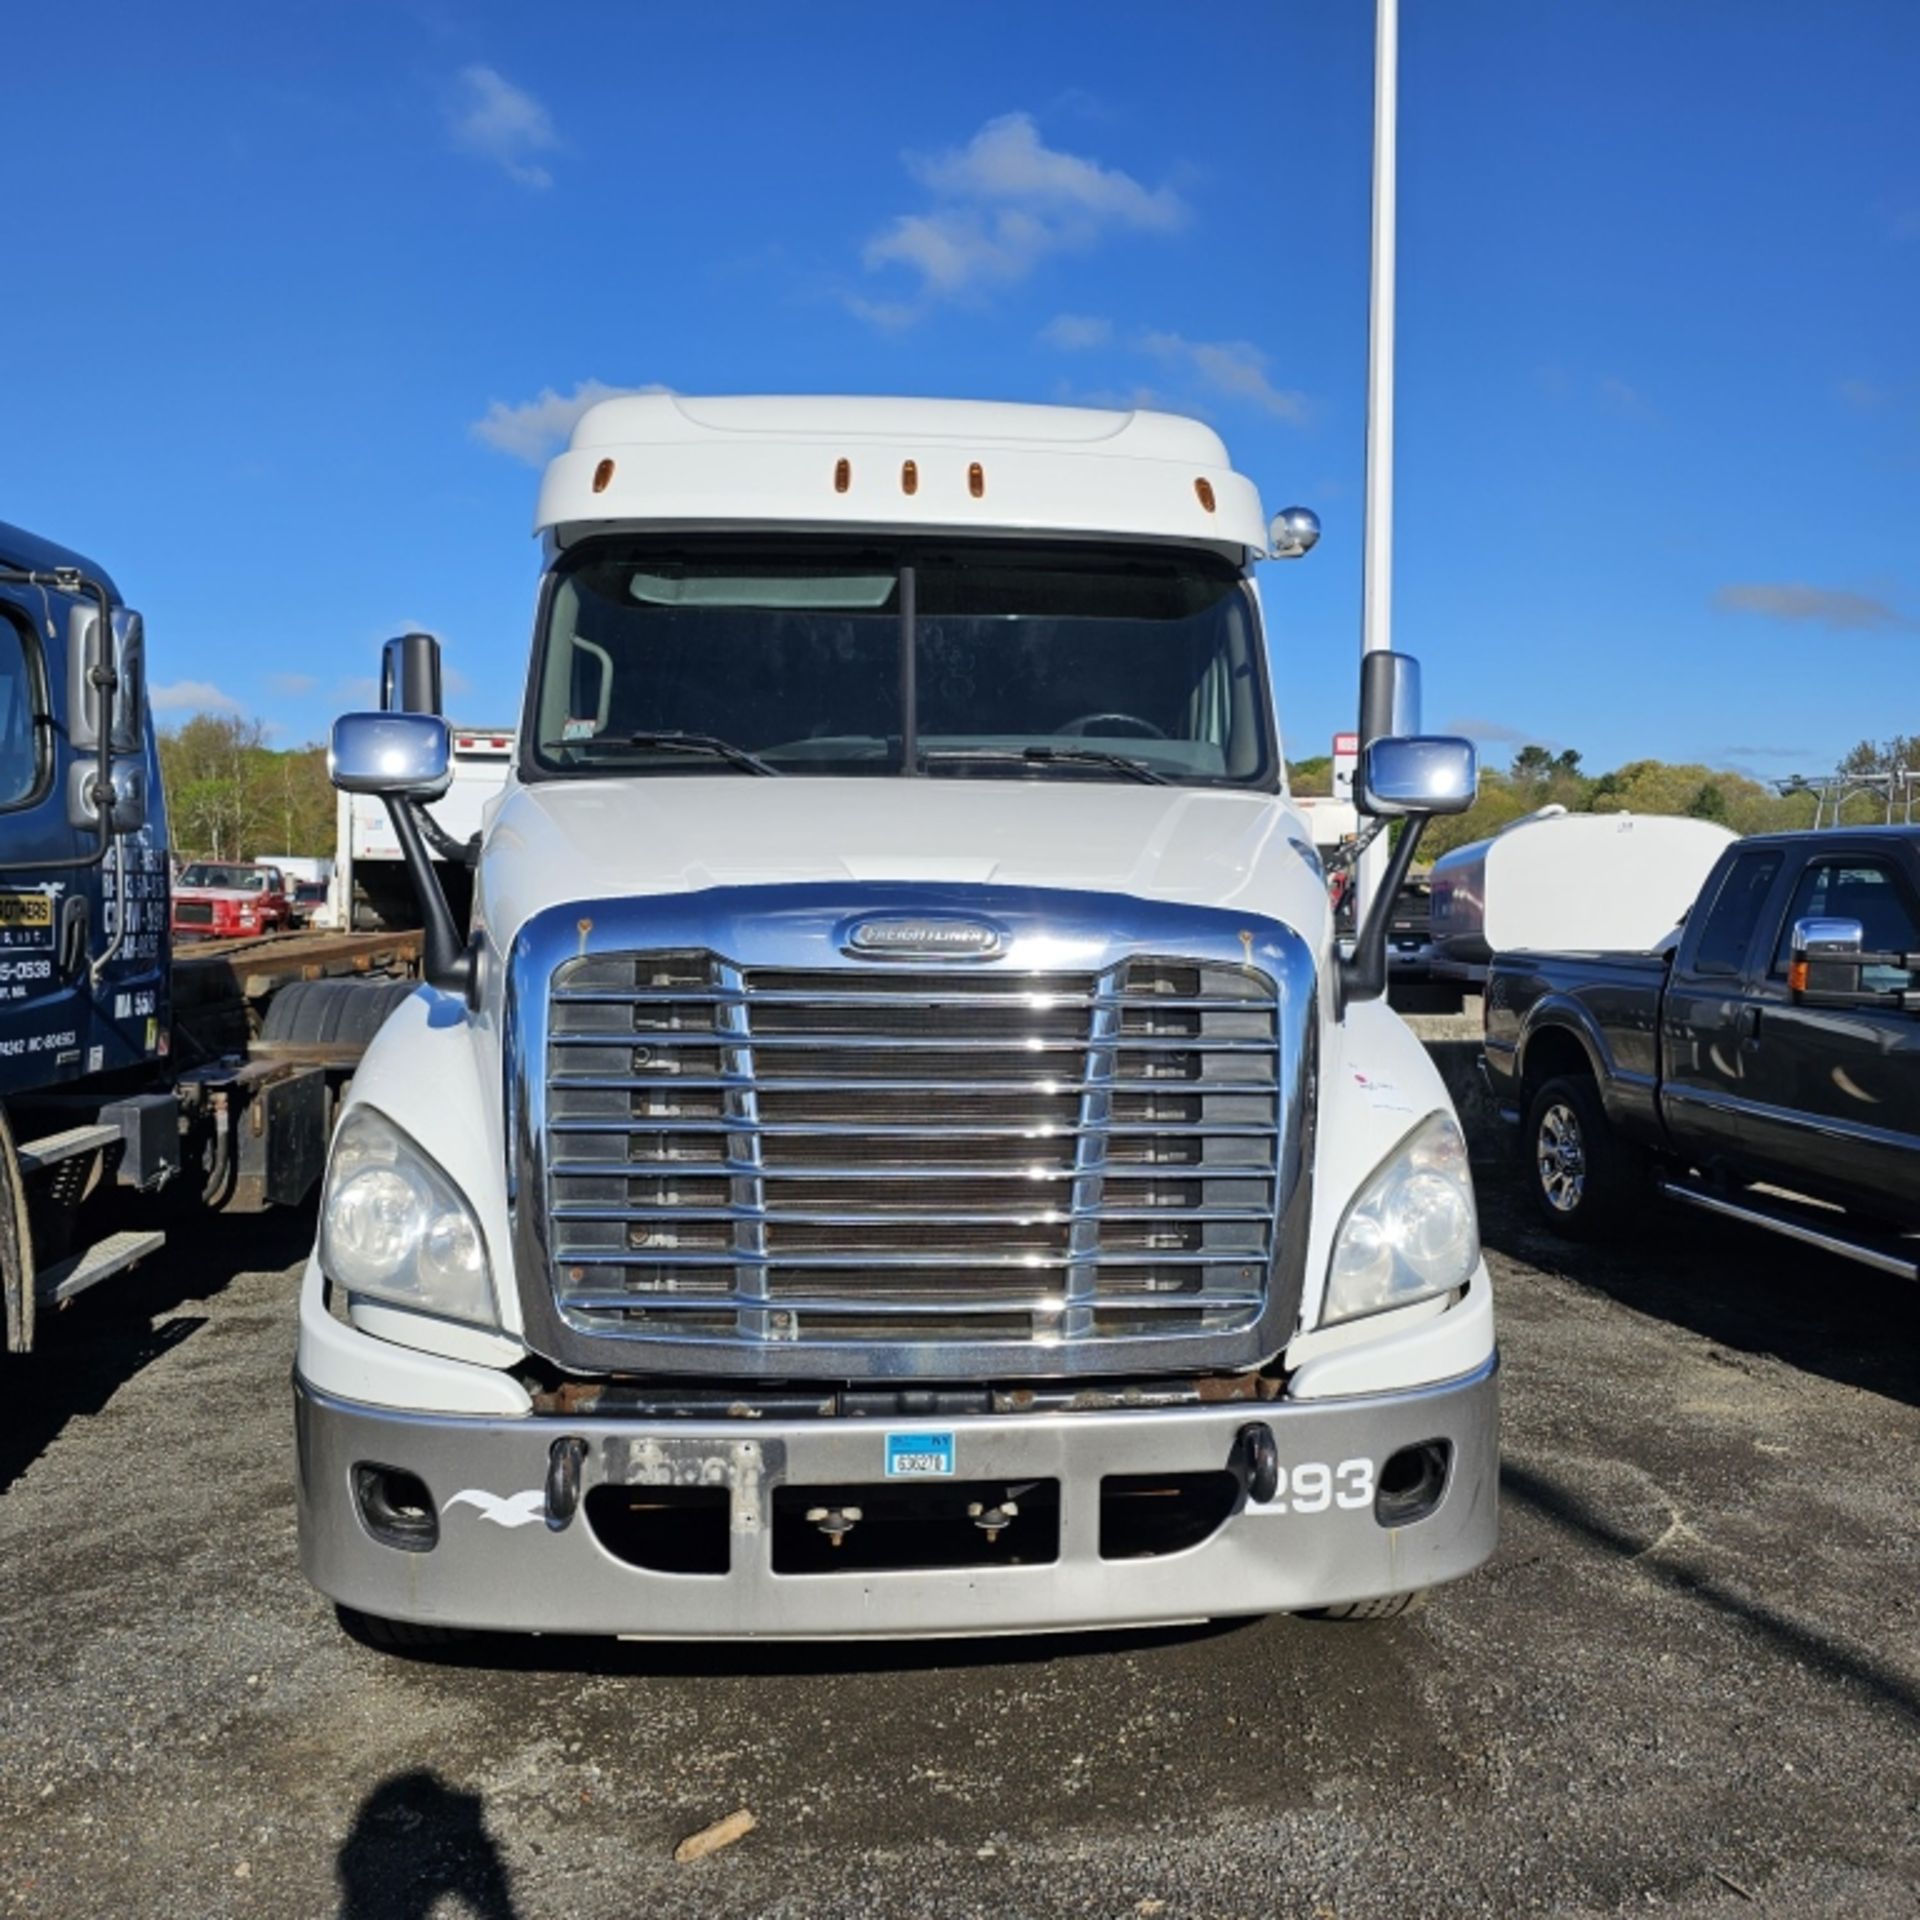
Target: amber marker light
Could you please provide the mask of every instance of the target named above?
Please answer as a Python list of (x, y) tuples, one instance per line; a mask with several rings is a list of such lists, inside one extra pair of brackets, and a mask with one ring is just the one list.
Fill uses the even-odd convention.
[(901, 471), (901, 481), (903, 493), (909, 496), (916, 495), (918, 486), (918, 471), (916, 462), (910, 459), (904, 462)]
[(1808, 989), (1808, 961), (1803, 957), (1796, 957), (1790, 963), (1788, 974), (1788, 983), (1790, 992), (1796, 994), (1805, 993)]
[(1210, 481), (1204, 475), (1195, 478), (1194, 487), (1196, 495), (1203, 509), (1210, 514), (1215, 511), (1216, 503), (1214, 490)]
[(834, 472), (834, 490), (838, 493), (843, 494), (849, 491), (851, 483), (851, 464), (849, 459), (843, 457), (836, 461)]
[(596, 494), (604, 493), (611, 483), (615, 473), (615, 461), (610, 458), (603, 458), (596, 466), (592, 482), (592, 491)]
[(970, 463), (968, 471), (968, 486), (970, 495), (976, 499), (983, 498), (985, 490), (985, 478), (983, 465), (978, 462)]

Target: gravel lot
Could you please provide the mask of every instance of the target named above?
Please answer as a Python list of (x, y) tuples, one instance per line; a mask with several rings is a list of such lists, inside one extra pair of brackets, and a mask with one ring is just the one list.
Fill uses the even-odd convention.
[[(1504, 1172), (1489, 1165), (1481, 1183), (1506, 1349), (1505, 1540), (1493, 1565), (1403, 1621), (1355, 1627), (1280, 1619), (1208, 1630), (922, 1647), (686, 1649), (556, 1642), (493, 1643), (457, 1662), (398, 1661), (349, 1641), (295, 1569), (287, 1381), (300, 1222), (214, 1222), (143, 1275), (74, 1309), (35, 1362), (0, 1374), (0, 1915), (342, 1915), (354, 1920), (663, 1914), (1426, 1915), (1528, 1911), (1908, 1915), (1920, 1912), (1920, 1567), (1913, 1527), (1920, 1444), (1920, 1293), (1738, 1230), (1666, 1216), (1625, 1252), (1569, 1255), (1534, 1233)], [(758, 1830), (698, 1865), (673, 1864), (678, 1839), (743, 1805)]]

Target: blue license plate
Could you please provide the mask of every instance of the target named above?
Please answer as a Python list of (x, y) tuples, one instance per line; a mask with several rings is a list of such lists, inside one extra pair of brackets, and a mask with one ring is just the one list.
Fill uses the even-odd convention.
[(886, 1459), (885, 1472), (887, 1477), (953, 1477), (955, 1470), (955, 1438), (951, 1431), (888, 1434), (886, 1441)]

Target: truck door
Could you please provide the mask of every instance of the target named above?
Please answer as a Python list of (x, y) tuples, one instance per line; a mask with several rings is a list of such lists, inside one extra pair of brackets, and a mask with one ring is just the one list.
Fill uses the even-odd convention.
[[(1908, 1220), (1920, 1212), (1920, 1016), (1896, 1009), (1812, 1007), (1793, 1004), (1787, 983), (1792, 927), (1799, 918), (1827, 916), (1860, 921), (1868, 950), (1909, 954), (1920, 951), (1920, 897), (1909, 874), (1882, 844), (1843, 844), (1810, 857), (1776, 919), (1758, 990), (1755, 1029), (1747, 1044), (1748, 1149), (1762, 1174), (1784, 1186), (1882, 1215)], [(1862, 985), (1874, 991), (1913, 990), (1920, 982), (1904, 968), (1870, 967)]]
[(1767, 908), (1778, 891), (1786, 854), (1782, 848), (1761, 846), (1736, 854), (1722, 867), (1717, 883), (1711, 878), (1679, 948), (1662, 1005), (1662, 1114), (1675, 1147), (1703, 1168), (1721, 1160), (1737, 1160), (1742, 1150), (1752, 1062), (1749, 1042), (1757, 1007), (1755, 949), (1760, 942)]

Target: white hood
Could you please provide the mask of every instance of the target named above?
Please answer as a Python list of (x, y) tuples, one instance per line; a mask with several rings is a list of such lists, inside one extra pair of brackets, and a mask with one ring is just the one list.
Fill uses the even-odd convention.
[(1288, 801), (1259, 794), (1071, 780), (756, 778), (727, 773), (511, 785), (488, 833), (482, 876), (484, 918), (503, 947), (527, 919), (550, 906), (586, 900), (753, 885), (890, 882), (995, 885), (1101, 892), (1263, 913), (1294, 926), (1317, 950), (1328, 910), (1307, 827)]

